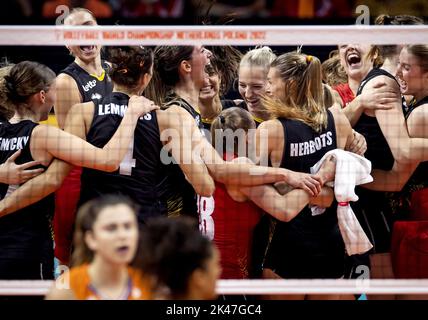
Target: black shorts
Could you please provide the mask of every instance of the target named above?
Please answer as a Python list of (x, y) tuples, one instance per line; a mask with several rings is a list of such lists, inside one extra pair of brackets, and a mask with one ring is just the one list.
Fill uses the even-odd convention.
[(0, 262), (0, 279), (5, 280), (50, 280), (54, 279), (54, 269), (53, 256), (52, 259), (44, 261), (42, 260), (14, 259), (2, 259)]
[(310, 228), (306, 229), (299, 225), (298, 226), (288, 223), (278, 223), (275, 229), (274, 235), (268, 249), (264, 265), (265, 268), (269, 268), (283, 278), (290, 279), (312, 279), (316, 278), (325, 279), (335, 279), (343, 277), (345, 268), (345, 249), (342, 237), (337, 224), (327, 229), (321, 227), (318, 229)]
[(362, 227), (373, 246), (373, 247), (370, 253), (383, 253), (390, 252), (391, 242), (392, 228), (396, 218), (392, 212), (392, 208), (386, 193), (368, 190), (358, 187), (356, 189), (356, 193), (359, 197), (358, 202), (351, 202), (351, 206)]
[(35, 243), (30, 247), (30, 246), (14, 249), (0, 246), (0, 250), (3, 249), (0, 258), (0, 279), (9, 280), (50, 280), (54, 279), (54, 261), (53, 242), (51, 238), (47, 238), (43, 241)]

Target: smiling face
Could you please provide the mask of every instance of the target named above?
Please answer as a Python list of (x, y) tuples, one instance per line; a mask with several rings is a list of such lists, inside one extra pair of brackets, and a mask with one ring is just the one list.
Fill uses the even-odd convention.
[(213, 99), (220, 94), (220, 86), (221, 82), (219, 74), (211, 68), (207, 68), (207, 72), (205, 74), (204, 85), (201, 89), (200, 91), (199, 98), (203, 100), (209, 100)]
[(410, 53), (406, 47), (404, 47), (401, 52), (399, 58), (399, 63), (397, 71), (397, 76), (399, 81), (402, 94), (407, 95), (412, 95), (417, 97), (425, 95), (424, 90), (426, 90), (427, 80), (428, 76), (428, 72), (424, 72), (417, 57)]
[[(71, 54), (75, 57), (87, 63), (95, 60), (100, 54), (101, 46), (97, 45), (87, 45), (85, 46), (67, 46)], [(78, 11), (71, 14), (64, 20), (64, 25), (73, 26), (95, 26), (98, 24), (94, 18), (89, 12), (82, 10), (83, 11)]]
[(247, 105), (249, 111), (252, 113), (259, 111), (262, 107), (261, 96), (266, 94), (266, 90), (267, 78), (266, 70), (262, 67), (256, 67), (245, 65), (240, 67), (239, 72), (239, 92), (242, 97)]
[(85, 240), (88, 246), (94, 253), (95, 257), (98, 256), (112, 264), (121, 265), (126, 265), (130, 263), (134, 257), (137, 248), (138, 232), (137, 220), (134, 212), (128, 205), (120, 203), (108, 206), (101, 210), (93, 226), (92, 230), (87, 232), (85, 236)]
[(277, 68), (273, 67), (271, 67), (268, 74), (268, 83), (266, 89), (266, 94), (272, 98), (277, 99), (284, 102), (286, 100), (285, 93), (286, 95), (285, 88), (285, 82), (280, 76), (280, 74)]
[(205, 70), (211, 56), (211, 52), (207, 49), (202, 46), (194, 46), (194, 47), (190, 61), (191, 65), (191, 76), (194, 83), (196, 87), (200, 88), (204, 87), (205, 80), (206, 76), (206, 72)]
[(339, 50), (340, 62), (349, 78), (359, 81), (363, 80), (363, 79), (373, 67), (374, 59), (377, 57), (370, 57), (370, 52), (373, 46), (365, 44), (361, 45), (348, 44), (346, 45), (340, 45)]

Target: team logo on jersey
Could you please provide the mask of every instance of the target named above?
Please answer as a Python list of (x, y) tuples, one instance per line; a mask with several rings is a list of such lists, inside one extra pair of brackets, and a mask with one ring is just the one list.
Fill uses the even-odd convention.
[(93, 95), (92, 93), (91, 100), (99, 100), (103, 97), (98, 93), (94, 93)]
[(142, 118), (141, 116), (140, 119), (150, 121), (152, 119), (152, 115), (149, 113), (145, 114)]
[(83, 88), (85, 92), (89, 92), (88, 91), (96, 86), (96, 80), (90, 80), (92, 81), (88, 81), (85, 85), (82, 85)]

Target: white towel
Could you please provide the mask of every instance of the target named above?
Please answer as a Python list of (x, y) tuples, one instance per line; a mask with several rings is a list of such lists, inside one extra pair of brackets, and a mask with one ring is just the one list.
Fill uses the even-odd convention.
[[(339, 204), (337, 208), (338, 224), (345, 244), (346, 250), (348, 255), (361, 254), (367, 252), (373, 247), (364, 231), (358, 221), (348, 201), (357, 201), (358, 197), (355, 193), (355, 185), (368, 183), (374, 180), (370, 174), (371, 170), (371, 162), (365, 158), (353, 153), (338, 149), (334, 149), (326, 153), (321, 160), (316, 163), (311, 169), (311, 173), (318, 172), (323, 162), (332, 155), (336, 160), (336, 170), (334, 184), (334, 191), (336, 200)], [(326, 211), (314, 206), (312, 209), (313, 215), (320, 214)], [(333, 187), (333, 181), (327, 184)]]

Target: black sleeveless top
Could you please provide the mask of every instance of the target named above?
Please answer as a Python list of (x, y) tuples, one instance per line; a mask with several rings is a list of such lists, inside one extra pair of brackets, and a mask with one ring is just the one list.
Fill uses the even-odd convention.
[[(186, 215), (198, 219), (197, 204), (197, 200), (195, 191), (192, 185), (187, 180), (178, 164), (169, 164), (164, 167), (168, 177), (160, 183), (159, 189), (164, 190), (163, 197), (167, 198), (168, 216), (174, 217), (175, 216)], [(170, 100), (162, 106), (164, 110), (173, 105), (178, 105), (186, 110), (195, 120), (197, 126), (206, 137), (209, 136), (209, 132), (204, 127), (200, 114), (184, 99), (175, 95), (170, 97)]]
[[(391, 232), (393, 224), (397, 217), (393, 213), (393, 206), (390, 197), (394, 197), (400, 193), (393, 192), (374, 191), (358, 186), (354, 189), (360, 200), (356, 202), (351, 202), (351, 206), (362, 227), (369, 238), (373, 246), (372, 251), (376, 253), (389, 252), (391, 241)], [(371, 117), (363, 113), (354, 128), (365, 137), (367, 144), (367, 150), (364, 156), (372, 162), (372, 169), (391, 170), (395, 161), (385, 137), (382, 132), (376, 117)], [(386, 76), (396, 81), (395, 77), (388, 72), (382, 69), (375, 68), (370, 71), (358, 88), (357, 95), (361, 94), (362, 90), (369, 80), (379, 76)]]
[[(293, 171), (300, 172), (310, 173), (310, 168), (314, 165), (329, 151), (337, 148), (336, 130), (333, 116), (329, 110), (327, 128), (318, 133), (307, 125), (300, 121), (287, 119), (278, 119), (281, 123), (283, 127), (285, 140), (284, 149), (280, 167), (288, 169)], [(304, 228), (312, 227), (317, 230), (318, 226), (312, 225), (314, 221), (310, 208), (307, 205), (295, 218), (288, 223), (294, 225), (300, 225)], [(336, 220), (335, 215), (323, 214), (319, 218), (333, 218), (333, 225)]]
[[(105, 194), (125, 194), (141, 206), (139, 217), (140, 222), (144, 222), (146, 218), (166, 213), (166, 208), (159, 197), (159, 193), (156, 187), (160, 180), (164, 178), (166, 173), (162, 169), (160, 158), (160, 153), (163, 146), (160, 140), (160, 135), (156, 113), (154, 110), (140, 118), (134, 132), (134, 138), (128, 152), (120, 165), (119, 170), (110, 173), (86, 168), (82, 171), (81, 203)], [(119, 92), (113, 92), (101, 100), (95, 101), (94, 115), (92, 123), (87, 136), (87, 141), (97, 147), (104, 147), (112, 137), (118, 128), (128, 106), (129, 96)]]
[(417, 101), (414, 99), (411, 101), (409, 105), (406, 113), (405, 114), (405, 118), (408, 119), (408, 118), (412, 112), (412, 111), (421, 106), (425, 104), (428, 104), (428, 96), (425, 97), (421, 99), (422, 100)]
[(90, 74), (80, 66), (74, 62), (72, 63), (59, 73), (64, 73), (72, 77), (76, 82), (80, 93), (82, 97), (82, 102), (87, 102), (91, 101), (95, 99), (101, 99), (112, 92), (113, 88), (113, 85), (108, 75), (109, 65), (104, 61), (102, 61), (102, 66), (105, 71), (102, 77), (97, 77)]
[[(365, 157), (372, 162), (372, 168), (374, 169), (391, 170), (394, 163), (394, 158), (385, 137), (382, 132), (376, 117), (367, 116), (364, 112), (353, 128), (365, 137), (367, 144), (367, 150), (365, 154)], [(379, 76), (386, 76), (396, 81), (395, 77), (388, 72), (382, 69), (374, 68), (369, 73), (362, 81), (357, 91), (357, 96), (361, 94), (363, 89), (369, 80)]]
[[(283, 278), (312, 278), (316, 277), (327, 278), (335, 278), (343, 275), (344, 244), (337, 223), (336, 203), (320, 215), (313, 216), (309, 206), (305, 207), (298, 215), (288, 222), (276, 222), (272, 238), (266, 256), (265, 266), (272, 269)], [(334, 118), (329, 110), (327, 127), (320, 132), (316, 132), (312, 128), (300, 121), (288, 119), (278, 119), (283, 127), (285, 140), (280, 167), (294, 171), (310, 173), (310, 167), (316, 163), (329, 151), (337, 148), (337, 139)]]
[(283, 156), (280, 167), (299, 172), (310, 172), (310, 167), (322, 158), (323, 155), (329, 151), (337, 148), (336, 131), (333, 117), (330, 111), (328, 111), (328, 121), (327, 128), (323, 130), (319, 133), (315, 131), (307, 125), (300, 121), (287, 119), (278, 119), (281, 123), (284, 129), (284, 134), (286, 141), (284, 148)]
[[(31, 205), (0, 219), (0, 260), (5, 259), (38, 259), (45, 254), (44, 250), (50, 247), (53, 250), (50, 224), (54, 209), (54, 200), (53, 195), (51, 195)], [(21, 164), (34, 160), (31, 154), (30, 147), (31, 135), (33, 130), (38, 124), (28, 120), (13, 124), (6, 122), (0, 122), (0, 163), (4, 163), (8, 158), (18, 150), (22, 150), (21, 155), (17, 158), (16, 163)], [(20, 186), (14, 185), (0, 184), (0, 199), (3, 199)], [(43, 165), (31, 168), (32, 169), (39, 167), (44, 168)]]
[(186, 100), (180, 97), (176, 96), (175, 97), (163, 105), (163, 108), (166, 109), (171, 106), (174, 105), (178, 105), (184, 109), (194, 118), (197, 125), (199, 129), (203, 129), (204, 128), (201, 117), (199, 112), (194, 109)]

